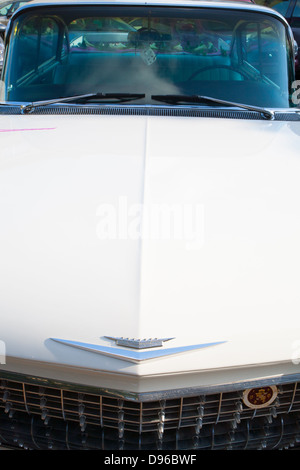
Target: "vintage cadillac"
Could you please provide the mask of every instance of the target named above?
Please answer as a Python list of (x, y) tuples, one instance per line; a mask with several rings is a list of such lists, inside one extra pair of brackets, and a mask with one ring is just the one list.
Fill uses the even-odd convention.
[(300, 144), (299, 88), (294, 76), (294, 39), (287, 21), (276, 11), (245, 2), (198, 1), (40, 1), (27, 3), (13, 15), (6, 32), (4, 65), (1, 79), (0, 128), (1, 137), (0, 176), (0, 316), (0, 440), (4, 447), (32, 449), (112, 449), (121, 450), (274, 449), (297, 447), (300, 442)]

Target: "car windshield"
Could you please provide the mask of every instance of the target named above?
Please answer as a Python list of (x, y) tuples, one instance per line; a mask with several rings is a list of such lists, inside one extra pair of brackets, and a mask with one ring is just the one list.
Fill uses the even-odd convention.
[(250, 105), (280, 108), (289, 107), (289, 89), (292, 78), (291, 52), (285, 25), (277, 18), (268, 14), (244, 9), (155, 7), (103, 6), (62, 6), (37, 8), (20, 11), (11, 26), (9, 47), (2, 80), (2, 101), (31, 102), (94, 93), (135, 93), (144, 95), (135, 102), (141, 104), (160, 104), (153, 97), (157, 95), (203, 95)]

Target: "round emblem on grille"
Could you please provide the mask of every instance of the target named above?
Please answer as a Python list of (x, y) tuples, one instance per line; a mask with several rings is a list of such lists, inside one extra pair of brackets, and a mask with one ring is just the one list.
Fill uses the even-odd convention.
[(245, 390), (243, 394), (243, 400), (245, 405), (253, 409), (257, 409), (266, 407), (270, 405), (276, 398), (278, 393), (276, 386), (269, 386), (265, 387), (261, 387), (250, 389)]

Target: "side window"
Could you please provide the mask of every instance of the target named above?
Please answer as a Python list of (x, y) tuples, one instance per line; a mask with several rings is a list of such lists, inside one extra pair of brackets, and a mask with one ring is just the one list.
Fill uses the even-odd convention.
[(256, 68), (259, 68), (259, 63), (260, 59), (259, 55), (260, 51), (260, 42), (259, 38), (260, 34), (260, 25), (253, 23), (255, 24), (248, 24), (242, 31), (241, 37), (243, 46), (243, 57), (245, 61)]
[(66, 32), (66, 30), (63, 35), (62, 47), (61, 54), (61, 59), (63, 59), (67, 57), (69, 52), (69, 47), (68, 40)]
[(33, 17), (21, 23), (13, 32), (14, 40), (12, 41), (14, 53), (17, 58), (11, 71), (10, 78), (11, 83), (14, 83), (16, 76), (19, 79), (24, 78), (29, 74), (37, 73), (38, 69), (51, 61), (56, 60), (58, 46), (59, 28), (55, 20), (51, 18), (46, 18), (42, 19), (38, 17)]
[(32, 70), (32, 58), (37, 58), (37, 42), (39, 31), (38, 27), (38, 23), (36, 19), (31, 19), (23, 24), (19, 31), (18, 38), (16, 42), (16, 46), (18, 54), (18, 64), (17, 62), (18, 73), (19, 77), (24, 75)]
[(20, 57), (19, 61), (22, 71), (21, 75), (23, 75), (31, 70), (34, 63), (36, 68), (45, 62), (55, 57), (57, 52), (58, 40), (58, 26), (54, 20), (50, 18), (44, 18), (41, 20), (38, 18), (33, 18), (21, 25), (18, 37), (18, 47), (20, 51)]
[(58, 37), (59, 29), (57, 24), (54, 20), (45, 18), (40, 22), (40, 27), (41, 41), (39, 55), (39, 65), (47, 61), (56, 57), (58, 44)]
[(236, 35), (234, 46), (232, 53), (233, 62), (238, 66), (250, 67), (256, 73), (263, 75), (275, 82), (278, 80), (278, 61), (282, 59), (281, 55), (285, 53), (284, 49), (282, 47), (282, 42), (284, 39), (279, 37), (278, 31), (270, 24), (266, 21), (265, 23), (248, 23), (239, 28)]

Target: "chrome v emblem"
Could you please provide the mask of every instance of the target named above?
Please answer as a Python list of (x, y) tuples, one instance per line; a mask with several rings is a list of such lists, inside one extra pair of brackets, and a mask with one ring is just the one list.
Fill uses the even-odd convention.
[[(113, 358), (135, 363), (140, 363), (147, 360), (156, 359), (185, 352), (214, 346), (225, 343), (227, 341), (222, 341), (192, 345), (161, 349), (158, 350), (147, 347), (148, 351), (137, 351), (115, 347), (110, 347), (101, 345), (69, 340), (56, 338), (51, 338), (53, 341), (82, 350), (99, 354)], [(164, 341), (172, 339), (172, 338), (161, 340), (159, 341)], [(116, 338), (107, 337), (110, 339), (116, 340)]]

